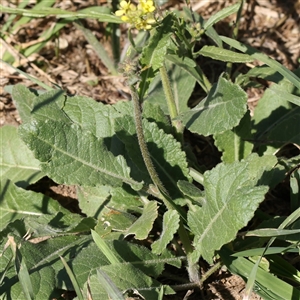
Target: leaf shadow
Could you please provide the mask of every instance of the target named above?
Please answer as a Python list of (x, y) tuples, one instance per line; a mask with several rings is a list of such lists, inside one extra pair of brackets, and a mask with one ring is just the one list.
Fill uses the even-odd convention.
[[(254, 125), (254, 120), (251, 121), (252, 127), (256, 133), (254, 137), (254, 148), (259, 154), (263, 154), (267, 150), (267, 146), (271, 146), (279, 148), (289, 141), (280, 140), (280, 139), (276, 140), (272, 140), (268, 139), (268, 133), (275, 129), (282, 122), (292, 114), (299, 108), (290, 109), (280, 106), (271, 112), (271, 114), (263, 119), (258, 123)], [(294, 124), (290, 124), (290, 126), (294, 126)], [(280, 130), (280, 128), (277, 129)]]
[[(191, 113), (191, 118), (187, 121), (186, 126), (186, 128), (190, 128), (198, 118), (200, 118), (202, 113), (206, 110), (210, 109), (211, 107), (210, 102), (220, 97), (221, 99), (224, 95), (222, 93), (218, 92), (216, 94), (217, 84), (214, 84), (206, 98), (201, 101), (198, 105), (187, 113), (187, 115), (190, 115)], [(212, 122), (214, 121), (212, 120), (211, 120)]]
[[(165, 158), (166, 155), (164, 149), (160, 148), (155, 142), (147, 142), (148, 151), (149, 151), (153, 165), (157, 172), (159, 177), (163, 184), (170, 194), (175, 199), (181, 196), (181, 194), (177, 186), (177, 182), (180, 180), (187, 180), (181, 169), (178, 165), (172, 166)], [(152, 183), (141, 153), (139, 146), (138, 139), (136, 134), (130, 135), (125, 129), (117, 132), (112, 138), (120, 136), (132, 142), (130, 146), (133, 147), (134, 156), (130, 149), (126, 149), (126, 145), (124, 143), (126, 153), (123, 154), (126, 160), (128, 165), (131, 169), (130, 175), (134, 180), (139, 181), (143, 180), (147, 184)], [(106, 139), (104, 139), (104, 143), (106, 144)], [(110, 140), (111, 138), (107, 139)]]
[(31, 112), (33, 114), (37, 112), (37, 111), (43, 107), (48, 105), (56, 101), (59, 97), (65, 93), (66, 92), (62, 90), (58, 90), (55, 94), (46, 98), (45, 99), (44, 101), (40, 102), (34, 106)]

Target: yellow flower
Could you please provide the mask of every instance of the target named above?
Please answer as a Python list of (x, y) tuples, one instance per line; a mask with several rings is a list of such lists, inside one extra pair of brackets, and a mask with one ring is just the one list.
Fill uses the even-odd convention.
[(138, 5), (138, 9), (142, 11), (144, 14), (151, 13), (155, 10), (155, 7), (152, 0), (141, 0), (139, 4)]
[(123, 1), (120, 2), (120, 7), (121, 9), (116, 11), (115, 14), (116, 16), (120, 16), (125, 15), (129, 12), (132, 11), (136, 11), (136, 7), (135, 5), (130, 3), (130, 2), (131, 1), (127, 2), (123, 0)]
[(152, 0), (141, 0), (137, 6), (133, 4), (129, 1), (122, 0), (120, 3), (120, 9), (115, 12), (115, 16), (121, 17), (121, 20), (128, 23), (133, 25), (139, 30), (149, 30), (153, 27), (151, 26), (156, 23), (154, 16), (155, 7)]

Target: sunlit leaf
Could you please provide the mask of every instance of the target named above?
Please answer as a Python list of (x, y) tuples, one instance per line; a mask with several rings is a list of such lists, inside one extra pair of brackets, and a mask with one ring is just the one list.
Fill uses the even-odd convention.
[(130, 174), (130, 170), (124, 158), (120, 156), (116, 157), (110, 152), (106, 148), (101, 140), (97, 139), (93, 134), (86, 132), (82, 132), (81, 128), (74, 124), (70, 126), (56, 121), (49, 120), (45, 122), (33, 122), (22, 126), (19, 131), (23, 139), (28, 146), (34, 153), (36, 158), (41, 161), (42, 170), (57, 182), (67, 184), (78, 184), (92, 186), (100, 185), (121, 186), (124, 182), (137, 189), (141, 188), (142, 184), (131, 179)]
[(207, 136), (211, 134), (216, 134), (231, 129), (239, 124), (240, 121), (247, 109), (246, 107), (247, 95), (239, 86), (232, 83), (221, 77), (220, 76), (218, 83), (213, 86), (207, 97), (200, 102), (196, 107), (180, 115), (179, 118), (190, 131)]
[[(38, 161), (20, 138), (17, 132), (17, 128), (12, 126), (5, 126), (0, 128), (0, 169), (1, 179), (7, 178), (8, 179), (22, 187), (26, 188), (30, 184), (34, 183), (44, 176), (41, 170), (39, 161)], [(2, 192), (4, 192), (4, 187), (2, 187)]]
[(206, 203), (201, 207), (196, 207), (188, 212), (188, 222), (192, 231), (195, 235), (194, 244), (197, 253), (210, 263), (215, 251), (220, 249), (220, 247), (234, 239), (238, 231), (247, 224), (252, 217), (259, 204), (264, 200), (264, 196), (268, 189), (268, 177), (266, 174), (263, 182), (258, 183), (263, 173), (267, 174), (273, 167), (276, 162), (276, 158), (271, 156), (267, 158), (255, 155), (251, 155), (247, 160), (230, 164), (220, 164), (212, 170), (205, 173), (204, 183)]

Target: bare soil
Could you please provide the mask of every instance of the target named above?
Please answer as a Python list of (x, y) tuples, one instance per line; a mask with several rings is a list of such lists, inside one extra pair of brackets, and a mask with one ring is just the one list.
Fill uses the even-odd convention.
[[(66, 25), (60, 32), (58, 36), (48, 41), (46, 47), (28, 57), (21, 56), (16, 49), (23, 49), (39, 40), (40, 34), (55, 24), (56, 19), (52, 17), (41, 19), (34, 19), (18, 28), (15, 32), (8, 32), (6, 40), (0, 39), (0, 52), (2, 57), (5, 48), (16, 58), (14, 66), (50, 85), (54, 83), (60, 86), (69, 93), (88, 96), (98, 101), (110, 104), (124, 99), (124, 95), (128, 92), (122, 77), (111, 76), (92, 48), (86, 41), (82, 33), (71, 24)], [(300, 0), (248, 0), (241, 19), (238, 39), (260, 50), (293, 70), (299, 67), (300, 47)], [(9, 94), (4, 90), (5, 86), (21, 83), (29, 87), (36, 87), (33, 83), (18, 73), (12, 68), (0, 62), (0, 126), (11, 124), (17, 126), (22, 122)], [(227, 300), (242, 299), (245, 286), (244, 282), (240, 277), (228, 274), (225, 270), (219, 270), (204, 284), (202, 299), (222, 299)], [(78, 212), (75, 188), (59, 185), (46, 178), (30, 188), (47, 194), (56, 199), (72, 211)], [(216, 148), (211, 152), (210, 143), (198, 137), (191, 136), (193, 147), (199, 161), (208, 167), (213, 166), (219, 154)], [(221, 9), (235, 2), (234, 0), (204, 0), (200, 1), (191, 1), (192, 8), (206, 18), (217, 12)], [(95, 5), (106, 5), (106, 0), (64, 0), (56, 2), (56, 7), (73, 11)], [(84, 26), (92, 30), (96, 37), (110, 50), (110, 41), (105, 34), (106, 24), (99, 23), (95, 20), (83, 20)], [(231, 36), (235, 21), (234, 17), (230, 17), (216, 25), (216, 29), (221, 35)], [(253, 110), (264, 89), (253, 89), (247, 90), (249, 97), (248, 103), (251, 110)], [(171, 0), (163, 6), (163, 9), (180, 8), (183, 4), (176, 0)], [(190, 295), (178, 294), (178, 299), (200, 299), (200, 294), (196, 292)], [(126, 25), (121, 25), (123, 47), (127, 42), (126, 34), (127, 30)], [(213, 78), (219, 72), (217, 68), (211, 71), (208, 66), (205, 70), (209, 78)], [(0, 13), (0, 26), (4, 25), (10, 16)], [(13, 6), (12, 1), (2, 1), (2, 5)], [(262, 299), (254, 293), (251, 299)], [(252, 68), (250, 64), (242, 67)], [(31, 5), (36, 1), (30, 1)]]

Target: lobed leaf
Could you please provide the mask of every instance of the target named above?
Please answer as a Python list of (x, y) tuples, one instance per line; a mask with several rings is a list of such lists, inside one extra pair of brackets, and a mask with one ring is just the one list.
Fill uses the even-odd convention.
[[(215, 251), (219, 249), (225, 244), (234, 239), (238, 231), (247, 224), (252, 217), (259, 204), (264, 200), (264, 196), (268, 189), (268, 186), (258, 185), (258, 182), (261, 177), (272, 169), (276, 162), (276, 158), (271, 156), (267, 157), (259, 157), (256, 155), (250, 155), (247, 160), (230, 164), (220, 164), (212, 170), (204, 173), (204, 182), (206, 201), (201, 208), (196, 207), (188, 212), (188, 223), (192, 232), (195, 234), (194, 243), (197, 255), (202, 255), (205, 260), (211, 262)], [(264, 175), (265, 181), (259, 184), (268, 185), (268, 175)]]
[(141, 240), (145, 240), (148, 236), (150, 231), (152, 230), (153, 224), (156, 219), (158, 215), (158, 209), (157, 202), (155, 201), (149, 201), (149, 202), (145, 204), (142, 215), (128, 228), (127, 232), (127, 236), (133, 234), (134, 234), (136, 239)]
[[(174, 200), (181, 195), (178, 190), (177, 185), (177, 181), (190, 179), (185, 153), (181, 149), (181, 145), (175, 140), (173, 136), (165, 133), (154, 123), (151, 123), (144, 119), (143, 124), (144, 133), (150, 155), (155, 168), (158, 173), (161, 180), (165, 187), (172, 196)], [(141, 154), (137, 139), (135, 126), (133, 117), (127, 116), (116, 119), (115, 129), (117, 135), (125, 145), (128, 154), (133, 162), (140, 171), (140, 177), (146, 182), (152, 183), (151, 182)]]
[(121, 186), (124, 182), (139, 190), (142, 188), (142, 183), (132, 180), (130, 176), (130, 170), (124, 158), (120, 156), (116, 157), (110, 152), (106, 148), (101, 140), (97, 139), (94, 135), (88, 132), (83, 132), (76, 124), (70, 125), (50, 120), (44, 122), (38, 121), (23, 125), (19, 131), (22, 138), (35, 155), (41, 162), (42, 170), (58, 183), (71, 184), (78, 184), (92, 186), (100, 185)]
[(161, 254), (166, 248), (169, 243), (173, 238), (174, 235), (177, 231), (179, 227), (180, 220), (180, 216), (176, 210), (169, 210), (164, 214), (163, 219), (163, 228), (159, 240), (155, 241), (151, 246), (152, 250), (153, 253), (157, 254)]

